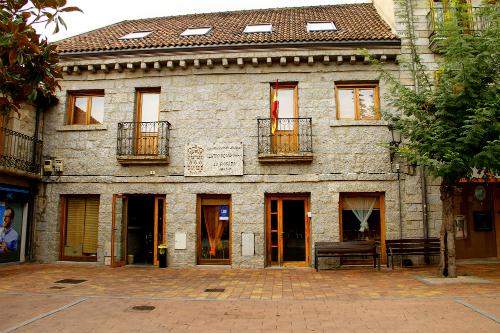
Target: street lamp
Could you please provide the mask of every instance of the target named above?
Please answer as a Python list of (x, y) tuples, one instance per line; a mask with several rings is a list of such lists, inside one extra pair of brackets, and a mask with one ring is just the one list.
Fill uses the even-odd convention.
[(394, 160), (395, 154), (397, 149), (401, 143), (401, 134), (400, 130), (395, 127), (394, 125), (390, 124), (388, 127), (391, 133), (392, 140), (390, 143), (390, 158), (391, 164)]

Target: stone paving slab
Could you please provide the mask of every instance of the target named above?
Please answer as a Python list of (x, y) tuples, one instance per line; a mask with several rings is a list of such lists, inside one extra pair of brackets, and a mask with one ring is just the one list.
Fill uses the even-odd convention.
[[(190, 300), (184, 301), (123, 299), (101, 298), (89, 299), (70, 308), (20, 328), (15, 332), (201, 332), (386, 332), (390, 331), (399, 332), (494, 332), (500, 329), (498, 324), (450, 300), (374, 300), (352, 301), (197, 301)], [(149, 312), (131, 311), (131, 307), (136, 305), (153, 305), (155, 309)]]
[[(0, 287), (1, 321), (0, 332), (15, 328), (14, 332), (262, 332), (435, 332), (500, 332), (500, 264), (459, 266), (459, 274), (486, 280), (492, 283), (426, 284), (419, 277), (436, 278), (436, 267), (430, 266), (378, 271), (367, 268), (353, 268), (315, 272), (310, 268), (266, 269), (217, 269), (201, 268), (163, 269), (131, 266), (115, 269), (99, 265), (59, 264), (26, 264), (0, 266)], [(148, 305), (156, 307), (150, 312), (132, 311), (131, 306)], [(56, 282), (63, 279), (76, 279), (87, 280), (78, 284), (65, 284)], [(225, 289), (219, 292), (206, 292), (207, 287)]]

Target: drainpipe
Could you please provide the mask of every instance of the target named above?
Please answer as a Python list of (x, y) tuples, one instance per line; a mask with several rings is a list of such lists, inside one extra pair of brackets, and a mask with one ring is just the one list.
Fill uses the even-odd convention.
[(402, 219), (402, 215), (401, 211), (402, 211), (401, 192), (400, 172), (400, 166), (401, 165), (397, 164), (396, 165), (398, 180), (398, 192), (399, 212), (399, 237), (401, 241), (403, 238), (403, 229), (402, 231), (403, 226)]

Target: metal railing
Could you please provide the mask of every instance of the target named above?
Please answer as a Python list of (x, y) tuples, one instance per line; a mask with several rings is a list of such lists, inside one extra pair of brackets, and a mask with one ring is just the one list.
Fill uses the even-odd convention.
[(146, 156), (169, 157), (169, 137), (171, 124), (166, 121), (160, 121), (158, 122), (124, 122), (118, 123), (117, 144), (117, 156)]
[(42, 141), (33, 137), (6, 128), (0, 127), (0, 166), (19, 170), (39, 175), (41, 167), (42, 147)]
[(273, 136), (271, 129), (273, 119), (267, 118), (265, 119), (258, 119), (258, 154), (276, 154), (299, 153), (312, 153), (312, 118), (279, 118), (277, 124), (277, 130)]
[[(460, 17), (457, 18), (465, 33), (472, 33), (476, 34), (479, 33), (487, 27), (489, 23), (485, 19), (485, 18), (479, 15), (480, 7), (473, 7), (466, 11), (461, 10)], [(457, 9), (453, 8), (448, 8), (445, 12), (444, 8), (432, 8), (427, 15), (428, 32), (429, 31), (431, 36), (436, 34), (439, 30), (444, 28), (444, 22), (447, 13), (454, 14)]]

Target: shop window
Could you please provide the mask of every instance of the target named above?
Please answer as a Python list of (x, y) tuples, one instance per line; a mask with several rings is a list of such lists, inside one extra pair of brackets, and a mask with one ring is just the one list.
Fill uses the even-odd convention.
[(93, 261), (97, 260), (98, 231), (99, 209), (99, 196), (69, 196), (63, 198), (64, 213), (62, 233), (63, 246), (62, 251), (62, 255), (63, 259), (76, 260)]
[(380, 119), (379, 102), (379, 89), (378, 84), (336, 84), (336, 94), (337, 119), (350, 120), (376, 120)]
[(359, 193), (361, 194), (346, 194), (341, 197), (341, 237), (342, 241), (352, 241), (369, 240), (382, 241), (382, 226), (380, 196), (367, 194), (366, 195)]
[(69, 102), (67, 122), (68, 125), (87, 125), (102, 124), (104, 117), (104, 91), (90, 91), (86, 92), (71, 92), (69, 96)]

